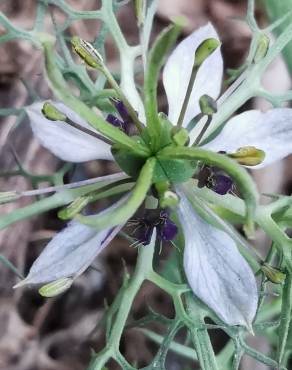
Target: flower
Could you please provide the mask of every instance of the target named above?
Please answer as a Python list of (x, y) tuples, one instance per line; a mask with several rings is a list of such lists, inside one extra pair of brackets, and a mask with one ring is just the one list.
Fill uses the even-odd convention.
[[(195, 211), (183, 186), (175, 186), (180, 201), (177, 210), (185, 241), (184, 260), (184, 269), (187, 280), (195, 295), (204, 302), (227, 324), (250, 326), (256, 312), (258, 295), (255, 277), (248, 264), (239, 252), (235, 242), (226, 232), (205, 222)], [(65, 229), (55, 236), (32, 266), (30, 271), (23, 283), (42, 283), (66, 277), (75, 277), (84, 271), (103, 248), (108, 244), (124, 224), (98, 231), (73, 220)], [(264, 113), (253, 110), (238, 115), (229, 120), (219, 135), (202, 147), (215, 151), (233, 152), (247, 145), (262, 149), (266, 154), (265, 159), (257, 168), (267, 165), (288, 155), (292, 150), (292, 110), (287, 108), (277, 108)], [(113, 160), (109, 145), (69, 126), (65, 122), (49, 122), (41, 113), (42, 103), (36, 103), (27, 108), (28, 114), (33, 132), (43, 145), (61, 159), (74, 162), (79, 162), (97, 159)], [(169, 121), (176, 125), (185, 96), (192, 71), (195, 51), (206, 38), (219, 38), (212, 24), (207, 24), (183, 40), (174, 50), (168, 59), (163, 72), (163, 81), (169, 105)], [(223, 61), (219, 47), (203, 63), (198, 71), (183, 121), (183, 127), (187, 126), (190, 121), (200, 113), (200, 97), (206, 94), (215, 100), (220, 94), (223, 69)], [(220, 194), (225, 194), (232, 185), (229, 178), (219, 172), (213, 178), (212, 189)], [(92, 130), (90, 126), (73, 111), (61, 103), (55, 103), (56, 107), (73, 121), (86, 128)], [(115, 105), (122, 119), (110, 116), (108, 121), (126, 132), (127, 113), (121, 105)], [(164, 223), (159, 223), (161, 239), (167, 240), (176, 233), (176, 226), (165, 219)], [(114, 209), (126, 203), (131, 195), (131, 191), (117, 203), (100, 214), (109, 213)], [(151, 238), (148, 232), (153, 230), (151, 225), (143, 230), (143, 245)], [(196, 126), (190, 133), (191, 145), (195, 141), (200, 129)], [(140, 199), (140, 204), (131, 212), (134, 213), (144, 199)]]
[[(228, 152), (233, 152), (242, 147), (247, 146), (252, 146), (265, 151), (265, 158), (263, 162), (253, 168), (262, 168), (289, 155), (292, 151), (292, 110), (289, 108), (274, 108), (266, 112), (262, 112), (257, 110), (250, 110), (235, 116), (228, 121), (221, 132), (211, 141), (201, 147), (217, 152), (222, 151)], [(196, 49), (206, 38), (219, 38), (213, 26), (210, 23), (194, 32), (180, 43), (171, 54), (165, 66), (163, 74), (163, 82), (167, 97), (169, 106), (169, 120), (175, 125), (177, 121), (190, 77), (193, 64), (193, 57)], [(218, 97), (221, 90), (221, 86), (223, 71), (223, 62), (220, 50), (218, 48), (201, 66), (197, 75), (183, 123), (185, 128), (190, 121), (200, 113), (199, 98), (204, 95), (208, 95), (215, 99)], [(200, 130), (200, 126), (191, 131), (190, 136), (192, 145)]]

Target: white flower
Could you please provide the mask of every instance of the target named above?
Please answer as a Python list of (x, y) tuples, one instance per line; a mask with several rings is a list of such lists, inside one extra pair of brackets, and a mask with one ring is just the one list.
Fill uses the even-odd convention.
[[(194, 293), (213, 310), (226, 324), (250, 326), (254, 318), (256, 312), (258, 297), (256, 281), (252, 271), (239, 252), (235, 243), (231, 237), (224, 232), (203, 221), (194, 210), (183, 191), (177, 189), (181, 199), (178, 209), (178, 213), (185, 239), (184, 268), (187, 279)], [(292, 109), (284, 108), (272, 109), (265, 113), (254, 110), (240, 114), (229, 120), (219, 135), (203, 147), (215, 151), (235, 152), (239, 148), (245, 146), (253, 146), (265, 152), (265, 160), (255, 168), (263, 167), (292, 153)], [(169, 120), (176, 125), (186, 92), (191, 73), (196, 49), (207, 38), (219, 38), (212, 24), (208, 24), (194, 32), (180, 43), (171, 54), (165, 66), (163, 74), (163, 81), (169, 104)], [(196, 116), (200, 113), (199, 98), (206, 94), (216, 99), (220, 94), (223, 70), (223, 62), (220, 50), (218, 48), (201, 66), (197, 75), (183, 122), (184, 128)], [(195, 128), (190, 134), (192, 144), (200, 130)]]
[[(217, 152), (219, 151), (234, 152), (239, 148), (245, 146), (253, 146), (264, 151), (266, 155), (265, 160), (259, 165), (252, 168), (261, 168), (283, 158), (292, 153), (292, 109), (286, 108), (277, 108), (262, 112), (255, 110), (247, 111), (232, 118), (227, 122), (223, 129), (217, 137), (203, 147)], [(206, 38), (219, 38), (213, 26), (210, 23), (194, 32), (180, 43), (171, 54), (165, 66), (163, 74), (163, 81), (168, 100), (169, 108), (169, 118), (172, 123), (176, 124), (185, 95), (193, 64), (194, 55), (197, 48)], [(216, 99), (220, 94), (223, 71), (223, 64), (221, 52), (218, 48), (203, 64), (199, 69), (185, 116), (183, 126), (185, 126), (200, 112), (199, 105), (199, 98), (206, 94)], [(199, 130), (195, 128), (191, 133), (191, 143), (193, 143)]]
[[(249, 266), (239, 252), (233, 239), (223, 231), (208, 224), (197, 215), (183, 191), (179, 187), (177, 190), (181, 199), (178, 209), (178, 213), (185, 239), (184, 265), (185, 273), (190, 286), (195, 294), (212, 309), (226, 324), (251, 326), (256, 311), (258, 295), (255, 278)], [(266, 155), (265, 161), (256, 167), (262, 167), (282, 158), (292, 152), (292, 109), (280, 108), (263, 113), (253, 110), (238, 115), (228, 121), (221, 133), (204, 147), (216, 151), (224, 150), (231, 153), (244, 146), (253, 146), (264, 151)], [(42, 283), (65, 277), (75, 277), (87, 268), (99, 252), (105, 247), (118, 231), (119, 227), (98, 232), (86, 226), (73, 221), (64, 230), (55, 236), (32, 266), (25, 283)], [(42, 103), (37, 103), (27, 108), (33, 132), (44, 146), (62, 159), (74, 162), (80, 162), (95, 159), (112, 159), (109, 145), (69, 126), (65, 123), (48, 121), (41, 113)], [(209, 24), (194, 32), (177, 46), (168, 59), (163, 72), (163, 81), (169, 105), (169, 120), (176, 125), (186, 92), (197, 47), (207, 38), (219, 38), (212, 25)], [(223, 63), (220, 49), (217, 49), (202, 65), (199, 69), (183, 122), (184, 128), (199, 112), (199, 99), (204, 93), (216, 99), (220, 94), (223, 71)], [(56, 107), (77, 124), (91, 128), (76, 113), (59, 102)], [(190, 136), (193, 143), (198, 132), (195, 127)]]

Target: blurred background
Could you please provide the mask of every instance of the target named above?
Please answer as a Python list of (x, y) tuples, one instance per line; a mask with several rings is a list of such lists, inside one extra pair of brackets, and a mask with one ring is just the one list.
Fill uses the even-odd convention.
[[(46, 300), (40, 297), (36, 291), (31, 289), (12, 289), (17, 279), (4, 265), (0, 265), (0, 370), (84, 370), (90, 359), (90, 348), (101, 349), (104, 341), (102, 333), (90, 338), (89, 334), (103, 314), (106, 300), (110, 305), (122, 282), (124, 260), (130, 273), (135, 263), (136, 251), (120, 238), (102, 253), (95, 266), (82, 275), (67, 293), (57, 298)], [(152, 38), (169, 22), (169, 18), (175, 15), (183, 15), (189, 20), (182, 37), (209, 21), (215, 25), (222, 41), (225, 68), (237, 68), (242, 64), (248, 51), (251, 34), (246, 24), (241, 20), (246, 15), (246, 0), (160, 0), (158, 13), (155, 19)], [(44, 99), (51, 96), (43, 75), (43, 61), (41, 52), (25, 41), (14, 41), (0, 46), (0, 107), (19, 107), (29, 103), (35, 95)], [(0, 127), (0, 173), (12, 171), (16, 168), (16, 156), (26, 170), (35, 175), (50, 174), (63, 166), (58, 159), (39, 145), (32, 136), (30, 128), (25, 119), (19, 124), (14, 117), (2, 119)], [(56, 211), (20, 222), (0, 232), (0, 253), (14, 263), (20, 271), (26, 272), (47, 242), (64, 225), (56, 218)], [(291, 193), (292, 178), (291, 157), (264, 170), (253, 172), (261, 192)], [(129, 328), (122, 340), (122, 349), (129, 361), (140, 367), (147, 366), (158, 346), (134, 329)], [(169, 298), (149, 284), (144, 286), (135, 302), (132, 314), (136, 320), (147, 312), (147, 305), (170, 317), (174, 311)], [(0, 10), (16, 25), (29, 29), (33, 24), (36, 7), (36, 0), (0, 0)], [(279, 58), (269, 69), (263, 79), (264, 87), (274, 91), (284, 91), (290, 88), (290, 77), (283, 60)], [(105, 174), (112, 171), (111, 164), (101, 161), (73, 167), (68, 174), (71, 181)], [(118, 17), (127, 39), (134, 44), (137, 40), (137, 32), (134, 17), (132, 1), (120, 9)], [(88, 40), (94, 39), (100, 26), (97, 20), (73, 22), (68, 32)], [(23, 190), (32, 188), (32, 183), (20, 176), (0, 177), (0, 191), (16, 189)], [(167, 370), (195, 369), (191, 362), (171, 354), (168, 359)], [(118, 71), (117, 51), (109, 38), (105, 47), (111, 70)], [(67, 0), (75, 9), (86, 10), (98, 9), (98, 0)], [(241, 365), (242, 370), (261, 370), (268, 369), (245, 356)], [(249, 339), (249, 344), (265, 353), (269, 352), (269, 347), (263, 338), (254, 337)], [(228, 338), (220, 331), (211, 334), (216, 350), (220, 350)], [(29, 198), (20, 202), (1, 206), (1, 215), (29, 203)], [(268, 103), (257, 98), (247, 103), (246, 107), (264, 109), (270, 108)], [(264, 256), (269, 244), (264, 235), (258, 234), (256, 244)], [(257, 18), (263, 27), (269, 22), (260, 3), (256, 11)], [(64, 22), (65, 16), (53, 5), (51, 9), (58, 23)], [(161, 86), (159, 98), (161, 110), (167, 110), (164, 93)], [(49, 15), (46, 20), (48, 29), (53, 28)], [(113, 363), (107, 367), (112, 370), (119, 368)], [(162, 329), (156, 326), (157, 333)], [(11, 145), (16, 153), (12, 154)]]

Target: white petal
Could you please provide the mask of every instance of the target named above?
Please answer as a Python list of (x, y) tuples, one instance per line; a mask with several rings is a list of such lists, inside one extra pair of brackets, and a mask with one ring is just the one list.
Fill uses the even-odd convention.
[[(167, 97), (169, 106), (169, 118), (172, 123), (176, 124), (179, 116), (191, 74), (193, 65), (195, 52), (198, 46), (207, 38), (218, 38), (218, 34), (212, 25), (209, 22), (206, 26), (202, 27), (195, 31), (181, 42), (175, 49), (170, 56), (163, 71), (163, 82)], [(223, 70), (223, 61), (219, 47), (202, 65), (198, 72), (184, 120), (184, 126), (188, 124), (190, 120), (200, 112), (199, 105), (199, 99), (202, 95), (207, 94), (213, 98), (217, 98), (220, 92)]]
[(50, 282), (61, 278), (70, 277), (75, 277), (79, 275), (88, 267), (103, 248), (107, 246), (120, 229), (120, 227), (112, 229), (106, 229), (99, 232), (92, 228), (74, 221), (71, 221), (65, 229), (58, 233), (48, 244), (33, 264), (26, 279), (17, 285), (20, 286), (27, 284), (37, 284)]
[(292, 153), (292, 109), (285, 108), (272, 109), (264, 113), (256, 110), (247, 111), (232, 118), (225, 126), (220, 134), (212, 141), (204, 147), (215, 151), (224, 150), (228, 152), (235, 152), (239, 147), (246, 146), (254, 146), (264, 151), (266, 155), (265, 159), (263, 163), (253, 168), (261, 168), (283, 158)]
[[(109, 145), (100, 140), (78, 130), (61, 121), (52, 121), (48, 120), (42, 115), (41, 111), (44, 102), (37, 102), (26, 108), (26, 111), (29, 117), (31, 126), (34, 134), (43, 146), (49, 150), (58, 157), (66, 161), (75, 162), (82, 162), (97, 159), (106, 159), (111, 160), (112, 158)], [(73, 111), (62, 103), (52, 102), (56, 107), (73, 121), (86, 128), (93, 130), (91, 126), (89, 125)]]
[(195, 294), (200, 299), (217, 314), (219, 318), (229, 325), (241, 325), (250, 327), (256, 313), (258, 297), (256, 281), (252, 271), (247, 263), (239, 252), (233, 240), (229, 235), (207, 223), (195, 213), (190, 203), (182, 192), (178, 192), (181, 198), (178, 210), (179, 218), (183, 229), (185, 241), (184, 262), (184, 268), (186, 276), (190, 286)]

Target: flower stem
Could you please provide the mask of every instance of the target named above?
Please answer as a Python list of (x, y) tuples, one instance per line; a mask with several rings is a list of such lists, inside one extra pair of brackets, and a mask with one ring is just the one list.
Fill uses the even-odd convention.
[(133, 121), (133, 122), (140, 133), (144, 130), (144, 126), (140, 121), (137, 114), (129, 101), (113, 77), (108, 69), (104, 64), (101, 69), (101, 72), (104, 73), (104, 74), (112, 88), (116, 91), (119, 96), (119, 97), (123, 102), (129, 114)]
[(282, 299), (281, 318), (279, 329), (278, 348), (277, 359), (279, 366), (284, 365), (283, 363), (287, 342), (290, 327), (292, 316), (292, 276), (289, 272), (286, 277), (283, 289)]
[(110, 331), (106, 349), (96, 355), (96, 357), (88, 370), (101, 370), (108, 359), (112, 356), (119, 357), (119, 350), (120, 340), (131, 308), (136, 295), (147, 276), (152, 269), (152, 263), (155, 245), (155, 234), (149, 246), (141, 246), (139, 249), (136, 267), (133, 275), (123, 293), (123, 295), (120, 301), (119, 309), (116, 315), (114, 323)]
[[(190, 295), (187, 295), (186, 300), (187, 312), (191, 319), (193, 324), (189, 328), (191, 335), (192, 340), (195, 347), (199, 362), (202, 370), (218, 370), (218, 366), (216, 360), (215, 354), (209, 337), (207, 329), (201, 329), (205, 324), (204, 320), (199, 309)], [(196, 327), (202, 327), (199, 329)]]
[(187, 110), (188, 105), (191, 95), (192, 91), (195, 81), (198, 70), (198, 67), (196, 63), (194, 61), (194, 65), (193, 65), (191, 74), (187, 89), (186, 93), (180, 113), (177, 124), (177, 127), (182, 127), (185, 114)]
[(200, 142), (205, 133), (210, 125), (212, 121), (212, 116), (208, 116), (207, 120), (203, 127), (202, 128), (202, 129), (196, 139), (193, 145), (194, 146), (200, 145), (199, 144)]

